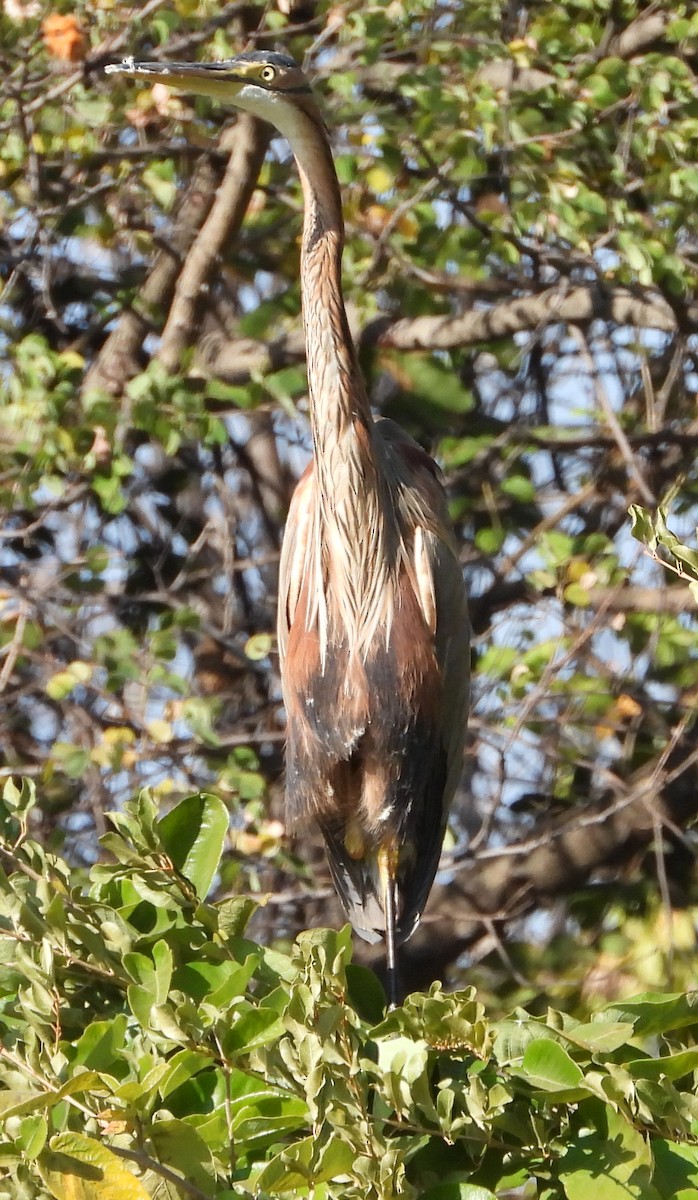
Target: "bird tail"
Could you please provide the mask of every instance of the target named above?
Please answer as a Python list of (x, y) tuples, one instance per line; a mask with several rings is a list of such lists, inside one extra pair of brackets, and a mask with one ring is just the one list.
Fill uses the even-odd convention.
[[(386, 938), (387, 921), (385, 868), (381, 869), (381, 849), (360, 858), (351, 857), (346, 847), (343, 830), (324, 822), (321, 827), (326, 846), (328, 863), (335, 888), (346, 914), (358, 935), (371, 944)], [(414, 912), (411, 906), (406, 912), (398, 878), (393, 870), (391, 895), (395, 946), (405, 942), (412, 934), (417, 926), (421, 910)]]

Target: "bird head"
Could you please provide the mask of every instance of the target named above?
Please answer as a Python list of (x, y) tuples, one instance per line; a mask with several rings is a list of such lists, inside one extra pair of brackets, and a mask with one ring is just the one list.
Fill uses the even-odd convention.
[(160, 82), (176, 90), (211, 97), (223, 103), (229, 103), (271, 123), (284, 135), (290, 136), (296, 126), (300, 113), (322, 122), (308, 79), (291, 56), (273, 52), (254, 51), (240, 54), (233, 58), (217, 62), (140, 62), (129, 56), (119, 63), (106, 66), (104, 71), (109, 74), (122, 74), (142, 79), (150, 83)]

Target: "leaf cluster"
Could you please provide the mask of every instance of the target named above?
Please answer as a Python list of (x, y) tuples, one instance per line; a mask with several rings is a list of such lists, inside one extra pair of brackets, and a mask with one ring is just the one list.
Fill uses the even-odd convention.
[(210, 903), (205, 898), (218, 866), (227, 826), (226, 812), (214, 797), (197, 794), (160, 817), (147, 793), (115, 815), (105, 843), (115, 860), (80, 875), (29, 837), (35, 793), (27, 781), (6, 786), (1, 814), (0, 870), (0, 1196), (20, 1200), (160, 1200), (303, 1196), (488, 1200), (525, 1184), (541, 1197), (579, 1200), (592, 1186), (601, 1200), (690, 1196), (698, 1185), (698, 1112), (693, 1083), (698, 1064), (696, 994), (646, 995), (600, 1009), (583, 1021), (552, 1010), (536, 1018), (520, 1008), (503, 1020), (490, 1020), (472, 988), (446, 995), (437, 983), (385, 1015), (383, 990), (369, 970), (352, 964), (350, 930), (312, 929), (283, 951), (259, 945), (244, 934), (254, 903), (241, 897)]

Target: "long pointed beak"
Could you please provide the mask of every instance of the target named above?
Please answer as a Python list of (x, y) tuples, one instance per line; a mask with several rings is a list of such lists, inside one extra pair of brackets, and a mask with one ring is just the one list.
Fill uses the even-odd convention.
[(119, 63), (105, 66), (105, 74), (123, 74), (133, 77), (140, 77), (150, 82), (161, 82), (175, 89), (205, 95), (209, 95), (219, 99), (232, 100), (246, 81), (234, 60), (206, 63), (176, 62), (137, 62), (130, 55)]

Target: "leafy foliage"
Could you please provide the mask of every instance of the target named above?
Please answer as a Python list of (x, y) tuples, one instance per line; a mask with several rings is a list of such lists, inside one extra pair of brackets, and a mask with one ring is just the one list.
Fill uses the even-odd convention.
[[(698, 603), (698, 548), (689, 546), (680, 540), (667, 526), (667, 507), (662, 505), (655, 513), (651, 513), (638, 504), (630, 507), (633, 535), (646, 546), (650, 554), (680, 577), (687, 580), (692, 595)], [(661, 547), (666, 553), (666, 557), (661, 557), (657, 550)]]
[(423, 1197), (427, 1200), (485, 1200), (527, 1184), (529, 1194), (578, 1200), (593, 1186), (601, 1200), (692, 1195), (698, 1185), (698, 1111), (693, 1080), (698, 1067), (698, 994), (646, 995), (597, 1009), (587, 1021), (552, 1010), (537, 1018), (520, 1009), (499, 1021), (490, 1020), (472, 988), (445, 995), (438, 983), (384, 1016), (382, 989), (370, 972), (351, 963), (350, 930), (302, 933), (286, 952), (259, 946), (244, 934), (253, 903), (240, 898), (209, 904), (203, 895), (220, 862), (219, 801), (193, 795), (161, 818), (147, 793), (113, 817), (106, 843), (116, 862), (93, 867), (84, 878), (27, 836), (36, 794), (27, 781), (6, 784), (2, 810), (0, 894), (0, 1117), (4, 1138), (0, 1155), (0, 1196), (65, 1200), (137, 1200), (242, 1196)]

